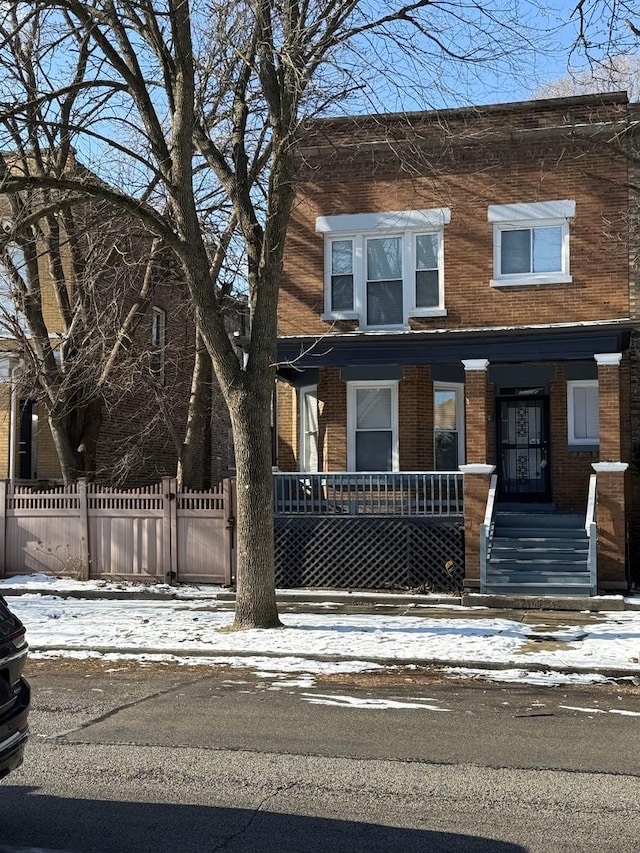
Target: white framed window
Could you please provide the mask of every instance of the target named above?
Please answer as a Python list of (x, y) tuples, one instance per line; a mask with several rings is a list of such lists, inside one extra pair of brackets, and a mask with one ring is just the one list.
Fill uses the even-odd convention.
[(317, 385), (298, 388), (299, 430), (299, 470), (314, 473), (318, 471), (319, 459), (319, 435), (318, 412)]
[(165, 357), (166, 333), (166, 315), (164, 310), (156, 306), (152, 306), (151, 311), (151, 371), (154, 376), (160, 383), (164, 383)]
[(552, 283), (570, 283), (572, 279), (570, 272), (570, 240), (569, 219), (575, 215), (575, 202), (571, 200), (557, 200), (553, 201), (488, 206), (488, 220), (493, 224), (494, 272), (490, 286), (533, 285)]
[(464, 385), (459, 383), (450, 383), (434, 382), (433, 389), (434, 460), (434, 469), (444, 471), (457, 471), (459, 466), (465, 462), (464, 407)]
[(447, 315), (444, 304), (444, 264), (443, 228), (450, 220), (450, 211), (446, 207), (437, 209), (320, 217), (316, 221), (316, 230), (325, 235), (325, 320), (357, 319), (361, 327), (367, 329), (406, 329), (410, 317)]
[(16, 275), (26, 286), (26, 263), (23, 250), (15, 243), (9, 243), (5, 248), (0, 263), (0, 337), (14, 337), (16, 327), (27, 334), (28, 328), (25, 317), (20, 308), (22, 301), (19, 291), (20, 285), (15, 279)]
[(599, 446), (599, 396), (597, 380), (572, 380), (567, 382), (567, 406), (568, 444), (576, 446)]
[(398, 381), (385, 381), (347, 382), (347, 461), (348, 471), (399, 471), (398, 440)]

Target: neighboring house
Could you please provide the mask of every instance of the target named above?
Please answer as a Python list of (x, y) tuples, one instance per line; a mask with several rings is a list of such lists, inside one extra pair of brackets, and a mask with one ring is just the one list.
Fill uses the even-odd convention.
[[(141, 302), (139, 317), (127, 335), (122, 364), (104, 390), (105, 401), (96, 453), (95, 475), (99, 480), (134, 487), (157, 482), (163, 476), (175, 476), (180, 444), (183, 439), (190, 396), (195, 345), (195, 327), (185, 300), (185, 288), (175, 262), (158, 271), (149, 295)], [(60, 481), (61, 470), (46, 412), (30, 383), (29, 341), (20, 342), (19, 328), (25, 329), (6, 267), (0, 274), (0, 479), (23, 483)], [(119, 323), (135, 302), (151, 244), (150, 237), (134, 233), (131, 223), (120, 228), (112, 216), (86, 235), (86, 256), (97, 268), (86, 273), (87, 301), (96, 318), (94, 330), (80, 355), (99, 368), (116, 336)], [(210, 360), (205, 356), (205, 374), (201, 383), (197, 457), (193, 463), (194, 478), (190, 485), (206, 488), (228, 475), (233, 459), (227, 410), (212, 373)], [(44, 251), (37, 261), (43, 320), (54, 349), (65, 329), (47, 259)], [(67, 289), (72, 299), (73, 281), (64, 238), (60, 244)], [(230, 310), (230, 328), (238, 324), (240, 311)], [(14, 249), (11, 257), (18, 268), (25, 263)], [(9, 216), (8, 203), (2, 203), (0, 213)]]
[[(588, 593), (626, 590), (630, 580), (627, 542), (638, 539), (633, 527), (639, 507), (638, 475), (629, 467), (640, 451), (640, 398), (636, 326), (639, 318), (636, 246), (628, 245), (637, 227), (637, 203), (632, 197), (634, 111), (624, 92), (437, 112), (327, 119), (309, 123), (300, 139), (299, 184), (287, 245), (279, 311), (278, 470), (306, 474), (276, 474), (281, 553), (297, 561), (300, 576), (324, 579), (322, 561), (343, 563), (342, 582), (354, 586), (464, 587), (485, 592)], [(404, 560), (407, 583), (392, 573)]]

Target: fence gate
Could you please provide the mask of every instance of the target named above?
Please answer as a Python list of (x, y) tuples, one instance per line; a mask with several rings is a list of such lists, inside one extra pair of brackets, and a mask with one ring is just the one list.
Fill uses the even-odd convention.
[(232, 576), (232, 493), (229, 479), (209, 491), (177, 491), (175, 478), (164, 478), (160, 484), (133, 490), (114, 489), (81, 481), (71, 486), (56, 486), (43, 490), (0, 482), (0, 575), (8, 575), (37, 571), (86, 578), (105, 578), (141, 581), (230, 584)]

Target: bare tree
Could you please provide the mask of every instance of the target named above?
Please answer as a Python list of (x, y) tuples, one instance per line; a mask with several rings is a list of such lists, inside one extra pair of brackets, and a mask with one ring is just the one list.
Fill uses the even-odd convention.
[(640, 56), (632, 54), (621, 54), (603, 57), (598, 63), (592, 63), (572, 70), (564, 76), (548, 82), (536, 89), (533, 96), (538, 99), (564, 97), (587, 94), (604, 93), (626, 90), (631, 101), (640, 98)]
[[(47, 135), (54, 124), (100, 178), (64, 174), (49, 178), (5, 174), (1, 187), (6, 193), (35, 188), (103, 200), (136, 218), (179, 258), (200, 335), (209, 353), (231, 417), (237, 472), (237, 588), (235, 628), (279, 626), (274, 587), (271, 455), (271, 403), (275, 373), (278, 293), (286, 231), (295, 194), (294, 151), (304, 118), (359, 104), (369, 110), (380, 90), (427, 103), (443, 84), (446, 62), (458, 69), (494, 62), (504, 73), (540, 44), (535, 38), (528, 42), (520, 4), (504, 0), (479, 5), (422, 0), (381, 5), (354, 0), (241, 0), (237, 4), (208, 0), (96, 0), (50, 0), (40, 3), (8, 2), (6, 45), (17, 34), (37, 29), (41, 57), (51, 65), (29, 104), (5, 102), (4, 119), (15, 124), (22, 138)], [(227, 336), (221, 302), (233, 289), (247, 289), (250, 318), (250, 343), (245, 359), (239, 358)], [(236, 280), (225, 278), (226, 258), (239, 248), (245, 263)], [(63, 71), (72, 56), (73, 74)]]

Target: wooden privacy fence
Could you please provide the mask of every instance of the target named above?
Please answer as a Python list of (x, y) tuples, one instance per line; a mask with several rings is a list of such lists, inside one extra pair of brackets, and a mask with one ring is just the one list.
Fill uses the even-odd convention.
[(233, 505), (231, 480), (225, 480), (216, 488), (206, 491), (177, 491), (176, 479), (164, 478), (161, 483), (145, 488), (123, 491), (81, 481), (72, 486), (57, 486), (41, 491), (0, 481), (0, 572), (3, 576), (37, 572), (72, 575), (81, 578), (102, 578), (202, 583), (230, 584), (232, 580), (233, 548)]

